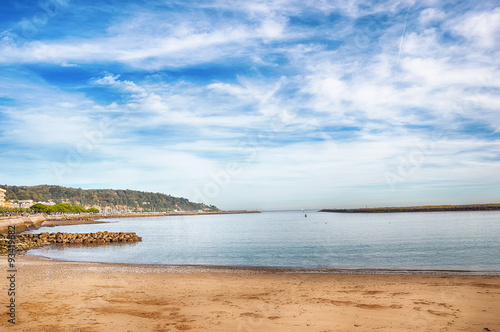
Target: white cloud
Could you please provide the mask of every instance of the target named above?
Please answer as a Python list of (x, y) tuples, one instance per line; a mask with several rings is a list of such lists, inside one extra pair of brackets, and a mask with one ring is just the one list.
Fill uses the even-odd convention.
[(105, 85), (114, 85), (117, 83), (117, 79), (121, 76), (119, 75), (114, 75), (116, 76), (111, 75), (107, 75), (103, 77), (94, 81), (94, 84)]
[(440, 22), (446, 18), (446, 14), (442, 11), (440, 9), (434, 8), (426, 8), (420, 12), (419, 19), (420, 24), (424, 26), (430, 25), (431, 24)]
[(465, 37), (469, 42), (482, 48), (491, 49), (495, 49), (498, 45), (498, 37), (500, 34), (500, 7), (497, 7), (492, 11), (467, 14), (459, 19), (453, 21), (450, 26), (451, 30)]
[[(36, 63), (40, 62), (61, 64), (62, 66), (91, 63), (96, 61), (119, 62), (140, 68), (155, 69), (167, 66), (175, 67), (190, 64), (203, 63), (240, 52), (242, 47), (257, 45), (259, 41), (263, 39), (267, 41), (283, 38), (283, 33), (286, 21), (283, 17), (268, 15), (264, 17), (255, 17), (253, 22), (242, 23), (236, 20), (228, 22), (218, 22), (209, 17), (190, 16), (187, 21), (181, 21), (179, 25), (167, 23), (162, 15), (138, 15), (132, 22), (120, 23), (109, 28), (107, 36), (91, 39), (76, 39), (64, 41), (32, 41), (19, 45), (4, 38), (0, 44), (1, 57), (0, 63)], [(173, 18), (174, 23), (182, 19), (182, 16)], [(259, 27), (255, 28), (256, 23)]]
[(489, 68), (473, 65), (469, 67), (465, 64), (459, 67), (452, 59), (418, 58), (407, 58), (402, 61), (402, 68), (407, 71), (405, 79), (414, 83), (431, 88), (436, 88), (448, 86), (449, 87), (457, 85), (460, 86), (473, 86), (478, 85), (481, 79), (489, 75)]

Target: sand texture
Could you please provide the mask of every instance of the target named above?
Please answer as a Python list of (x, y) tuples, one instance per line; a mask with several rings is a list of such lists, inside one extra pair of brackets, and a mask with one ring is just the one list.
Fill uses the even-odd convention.
[(452, 276), (276, 273), (249, 270), (158, 267), (53, 261), (27, 256), (18, 256), (16, 279), (16, 325), (9, 324), (6, 305), (9, 300), (7, 279), (2, 277), (0, 302), (4, 308), (0, 323), (0, 331), (259, 331), (487, 331), (500, 331), (500, 276)]

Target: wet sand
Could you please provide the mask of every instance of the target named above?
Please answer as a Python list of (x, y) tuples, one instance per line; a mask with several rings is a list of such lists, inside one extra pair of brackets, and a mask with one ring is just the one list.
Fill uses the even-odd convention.
[(63, 226), (70, 225), (89, 224), (95, 224), (106, 223), (106, 221), (96, 220), (91, 218), (83, 219), (78, 219), (74, 218), (76, 219), (62, 220), (47, 220), (43, 222), (41, 226), (44, 227), (48, 227)]
[[(18, 256), (16, 278), (16, 325), (8, 323), (7, 308), (8, 300), (8, 279), (2, 277), (0, 301), (5, 304), (0, 323), (0, 330), (17, 331), (267, 331), (487, 331), (500, 331), (500, 276), (359, 274), (331, 273), (303, 273), (255, 269), (149, 266), (54, 261), (32, 256)], [(7, 275), (7, 258), (2, 256), (5, 262), (5, 275)]]

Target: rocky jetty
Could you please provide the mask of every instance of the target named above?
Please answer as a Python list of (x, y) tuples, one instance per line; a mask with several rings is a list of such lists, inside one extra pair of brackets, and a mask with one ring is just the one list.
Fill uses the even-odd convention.
[(476, 204), (474, 205), (464, 205), (442, 206), (426, 206), (404, 207), (384, 207), (370, 208), (348, 209), (323, 209), (318, 212), (348, 213), (391, 213), (414, 212), (436, 212), (459, 211), (487, 211), (500, 210), (500, 204)]
[(142, 238), (136, 235), (136, 233), (122, 232), (105, 232), (87, 233), (66, 233), (66, 232), (31, 234), (0, 234), (0, 253), (4, 254), (9, 251), (9, 245), (14, 244), (16, 251), (22, 251), (41, 247), (46, 245), (57, 244), (100, 244), (141, 242)]

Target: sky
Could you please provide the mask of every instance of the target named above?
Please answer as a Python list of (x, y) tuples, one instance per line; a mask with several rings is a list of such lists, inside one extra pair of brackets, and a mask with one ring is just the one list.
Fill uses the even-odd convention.
[(0, 183), (11, 185), (55, 184), (70, 187), (128, 189), (166, 193), (226, 209), (299, 209), (485, 203), (500, 203), (500, 6), (498, 1), (319, 1), (261, 1), (243, 0), (169, 1), (7, 0), (0, 3)]

